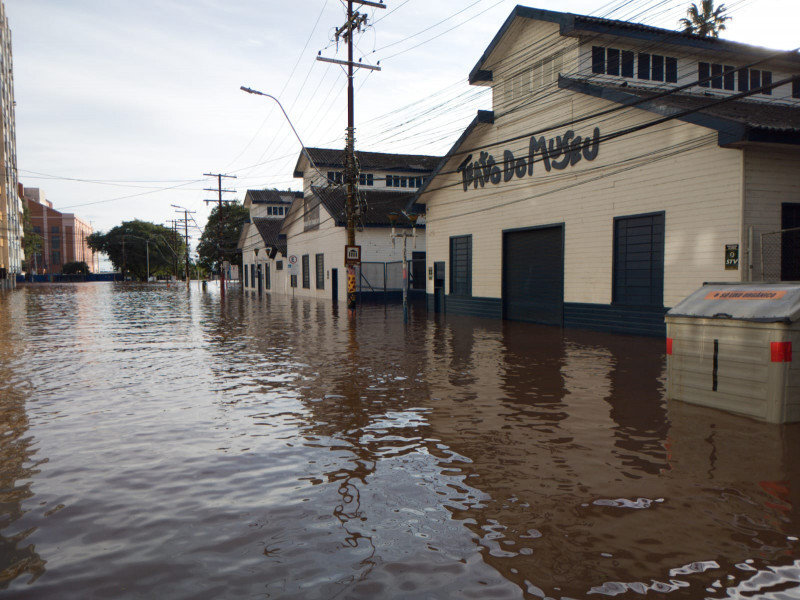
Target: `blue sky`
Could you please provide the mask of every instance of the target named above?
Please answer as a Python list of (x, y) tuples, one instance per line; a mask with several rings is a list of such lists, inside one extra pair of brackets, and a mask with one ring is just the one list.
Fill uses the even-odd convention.
[[(101, 231), (133, 218), (162, 223), (176, 217), (172, 203), (194, 210), (201, 227), (210, 209), (202, 199), (216, 197), (202, 189), (216, 184), (203, 178), (203, 172), (227, 172), (238, 176), (226, 186), (239, 190), (233, 197), (243, 199), (246, 188), (300, 188), (291, 174), (300, 148), (280, 111), (267, 99), (245, 94), (238, 89), (243, 84), (279, 96), (306, 146), (340, 147), (346, 125), (346, 78), (340, 67), (315, 61), (316, 55), (345, 58), (344, 49), (331, 41), (333, 29), (345, 22), (342, 0), (62, 0), (4, 0), (13, 36), (19, 179), (28, 187), (41, 187), (57, 209), (73, 212)], [(388, 9), (364, 9), (375, 24), (357, 37), (356, 57), (372, 63), (381, 60), (382, 72), (359, 71), (356, 81), (357, 148), (391, 152), (444, 153), (478, 109), (488, 107), (489, 97), (466, 85), (467, 74), (515, 5), (513, 0), (387, 0)], [(800, 0), (731, 0), (725, 3), (734, 17), (724, 38), (767, 47), (789, 49), (799, 44), (795, 25), (800, 21)], [(542, 0), (523, 4), (549, 9), (631, 20), (674, 29), (689, 3), (672, 0)], [(429, 112), (441, 104), (447, 110)]]

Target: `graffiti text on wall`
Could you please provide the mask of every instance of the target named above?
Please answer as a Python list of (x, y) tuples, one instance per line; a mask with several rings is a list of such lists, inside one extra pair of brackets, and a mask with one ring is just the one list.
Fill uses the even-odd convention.
[(548, 173), (551, 169), (564, 170), (567, 166), (576, 164), (583, 158), (590, 162), (598, 156), (600, 141), (600, 130), (596, 126), (591, 137), (576, 136), (573, 130), (568, 130), (564, 135), (546, 140), (544, 136), (530, 138), (528, 156), (518, 158), (509, 150), (504, 150), (502, 163), (498, 163), (492, 155), (487, 152), (482, 151), (478, 160), (473, 161), (473, 155), (469, 155), (456, 170), (461, 173), (464, 192), (468, 190), (471, 185), (476, 189), (490, 183), (496, 185), (502, 181), (509, 182), (515, 177), (520, 178), (533, 175), (535, 163), (541, 163)]

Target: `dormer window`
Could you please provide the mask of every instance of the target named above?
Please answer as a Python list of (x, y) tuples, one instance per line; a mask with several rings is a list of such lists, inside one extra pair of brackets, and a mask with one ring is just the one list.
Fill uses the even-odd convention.
[(671, 83), (676, 83), (678, 79), (677, 58), (647, 53), (638, 53), (638, 70), (635, 63), (635, 55), (633, 51), (592, 46), (592, 72), (596, 74), (603, 74), (628, 78), (633, 78), (635, 72), (639, 80), (664, 81)]
[[(734, 91), (735, 87), (737, 70), (735, 66), (702, 62), (698, 62), (698, 85), (701, 87)], [(738, 70), (738, 92), (745, 92), (766, 86), (770, 86), (772, 82), (772, 72), (763, 70), (742, 68)], [(767, 95), (773, 94), (771, 88), (758, 92)]]

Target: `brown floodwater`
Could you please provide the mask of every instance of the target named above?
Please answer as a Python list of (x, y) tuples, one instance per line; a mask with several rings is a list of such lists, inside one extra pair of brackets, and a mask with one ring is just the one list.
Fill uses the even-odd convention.
[(231, 290), (222, 304), (215, 289), (107, 284), (33, 285), (0, 295), (0, 597), (40, 599), (131, 598), (457, 599), (462, 598), (800, 598), (800, 427), (769, 425), (664, 399), (664, 340), (429, 314), (416, 306), (404, 326), (400, 306), (362, 306), (354, 320), (328, 302), (259, 297)]

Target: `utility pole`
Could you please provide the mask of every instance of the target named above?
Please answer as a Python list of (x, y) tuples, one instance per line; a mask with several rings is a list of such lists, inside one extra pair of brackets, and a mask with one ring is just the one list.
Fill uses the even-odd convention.
[(178, 213), (183, 212), (185, 217), (181, 220), (179, 219), (173, 221), (177, 232), (177, 223), (183, 222), (185, 230), (185, 272), (186, 288), (188, 292), (190, 288), (190, 271), (189, 248), (188, 221), (189, 214), (194, 214), (195, 211), (190, 211), (182, 207), (172, 205)]
[(122, 255), (123, 260), (122, 269), (122, 280), (124, 284), (126, 277), (125, 273), (126, 269), (125, 244), (125, 236), (123, 233), (122, 242)]
[[(347, 242), (344, 255), (349, 257), (348, 248), (355, 246), (356, 208), (355, 200), (357, 191), (358, 171), (355, 159), (354, 93), (353, 79), (354, 75), (354, 67), (380, 71), (380, 67), (353, 62), (353, 34), (354, 30), (360, 31), (362, 26), (367, 26), (367, 15), (363, 15), (353, 10), (353, 3), (372, 7), (385, 9), (386, 5), (364, 0), (347, 0), (347, 20), (345, 24), (336, 30), (335, 36), (337, 41), (341, 36), (348, 44), (348, 60), (344, 61), (317, 56), (317, 60), (347, 66), (348, 82), (348, 123), (346, 136), (344, 174), (346, 186), (346, 206)], [(347, 264), (347, 306), (350, 311), (355, 310), (356, 304), (356, 277), (354, 264)]]
[[(232, 200), (227, 200), (223, 201), (222, 193), (235, 193), (235, 190), (222, 190), (222, 178), (236, 178), (236, 176), (214, 173), (204, 173), (204, 176), (213, 177), (217, 177), (218, 181), (218, 188), (205, 188), (205, 191), (218, 191), (218, 212), (217, 235), (218, 257), (220, 280), (220, 288), (221, 298), (224, 299), (225, 295), (225, 276), (223, 268), (224, 254), (222, 244), (223, 202), (232, 202)], [(205, 200), (206, 204), (215, 200)], [(188, 253), (187, 255), (187, 265), (188, 263)]]

